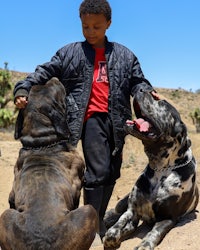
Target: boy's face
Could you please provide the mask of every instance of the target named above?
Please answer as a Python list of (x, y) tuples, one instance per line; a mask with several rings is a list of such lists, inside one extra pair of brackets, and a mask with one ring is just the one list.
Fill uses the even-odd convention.
[(102, 14), (83, 14), (85, 15), (81, 15), (82, 28), (83, 34), (86, 40), (94, 47), (104, 47), (105, 35), (106, 31), (109, 27), (111, 23), (111, 20), (107, 21), (106, 17)]

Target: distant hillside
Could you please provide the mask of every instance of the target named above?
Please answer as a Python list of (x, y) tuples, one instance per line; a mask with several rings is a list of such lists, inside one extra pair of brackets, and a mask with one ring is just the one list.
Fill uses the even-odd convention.
[(28, 74), (28, 73), (19, 72), (15, 71), (10, 71), (11, 75), (12, 81), (14, 84), (18, 81), (25, 78)]
[[(174, 106), (175, 106), (180, 113), (183, 120), (191, 130), (195, 129), (195, 128), (189, 115), (196, 107), (200, 108), (200, 93), (195, 93), (191, 92), (181, 89), (174, 89), (160, 88), (156, 88), (156, 90), (159, 94), (160, 96), (164, 98), (168, 101)], [(20, 72), (14, 71), (10, 71), (12, 76), (12, 82), (15, 83), (20, 80), (24, 78), (29, 74), (27, 73)]]
[(189, 115), (191, 111), (192, 113), (196, 108), (200, 108), (200, 93), (195, 93), (191, 92), (181, 89), (174, 89), (158, 88), (157, 91), (159, 93), (179, 111), (183, 120), (189, 127), (190, 130), (190, 126), (195, 128)]

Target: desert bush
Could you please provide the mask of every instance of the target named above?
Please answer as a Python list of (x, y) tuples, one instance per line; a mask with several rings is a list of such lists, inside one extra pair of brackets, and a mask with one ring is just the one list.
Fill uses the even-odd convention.
[(10, 72), (6, 69), (2, 70), (0, 70), (0, 107), (3, 108), (7, 105), (6, 104), (10, 101), (10, 99), (7, 95), (8, 93), (12, 88), (11, 80), (11, 76)]
[(12, 110), (8, 107), (7, 106), (10, 101), (13, 101), (12, 91), (13, 87), (13, 85), (11, 81), (11, 74), (8, 69), (7, 66), (9, 64), (5, 63), (5, 68), (0, 70), (0, 127), (4, 127), (4, 128), (9, 126), (15, 122), (14, 110)]
[(14, 123), (15, 119), (13, 111), (3, 108), (1, 109), (0, 110), (0, 128), (6, 128), (10, 126), (10, 125)]
[(196, 108), (193, 112), (190, 113), (190, 117), (192, 118), (193, 124), (195, 124), (196, 128), (196, 132), (199, 133), (200, 133), (200, 108)]

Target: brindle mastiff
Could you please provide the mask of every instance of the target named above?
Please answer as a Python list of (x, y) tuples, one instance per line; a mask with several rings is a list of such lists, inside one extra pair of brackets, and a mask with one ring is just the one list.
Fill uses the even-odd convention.
[(60, 250), (84, 250), (89, 249), (95, 236), (97, 228), (97, 216), (95, 210), (89, 205), (78, 208), (84, 168), (84, 162), (77, 152), (68, 145), (67, 141), (69, 134), (66, 117), (65, 90), (63, 86), (57, 79), (54, 78), (45, 85), (40, 85), (32, 87), (29, 97), (27, 107), (21, 112), (16, 125), (16, 137), (20, 137), (23, 146), (19, 153), (19, 156), (14, 169), (14, 178), (13, 187), (9, 199), (11, 209), (6, 210), (0, 217), (0, 245), (3, 250), (45, 250), (49, 249)]
[(110, 223), (118, 216), (118, 220), (107, 232), (104, 239), (105, 249), (115, 249), (119, 248), (122, 240), (135, 231), (140, 219), (153, 225), (152, 230), (145, 236), (140, 244), (134, 249), (143, 250), (152, 250), (159, 244), (168, 231), (172, 229), (180, 218), (196, 209), (199, 197), (196, 181), (196, 164), (190, 147), (191, 142), (187, 135), (187, 130), (185, 125), (182, 121), (179, 114), (176, 109), (165, 100), (156, 101), (149, 92), (145, 92), (141, 89), (136, 95), (134, 99), (134, 107), (137, 119), (133, 121), (127, 121), (125, 128), (128, 133), (142, 141), (146, 155), (148, 156), (149, 162), (146, 168), (137, 181), (130, 194), (120, 201), (117, 205), (114, 212), (108, 212), (106, 220)]

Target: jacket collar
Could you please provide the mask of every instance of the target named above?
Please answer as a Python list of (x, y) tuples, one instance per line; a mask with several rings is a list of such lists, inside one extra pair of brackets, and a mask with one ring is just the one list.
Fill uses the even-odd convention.
[[(113, 43), (109, 42), (108, 38), (107, 37), (106, 35), (105, 37), (105, 47), (106, 51), (105, 49), (106, 52), (111, 50), (113, 47)], [(83, 43), (85, 47), (86, 45), (86, 48), (93, 50), (94, 50), (91, 44), (90, 45), (86, 39)]]

